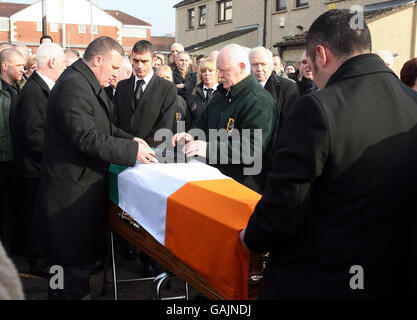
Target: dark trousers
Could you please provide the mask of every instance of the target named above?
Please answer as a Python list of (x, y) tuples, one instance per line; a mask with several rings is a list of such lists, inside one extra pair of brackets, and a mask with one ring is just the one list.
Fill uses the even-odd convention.
[(13, 254), (20, 255), (27, 255), (27, 249), (31, 225), (33, 217), (34, 208), (38, 187), (39, 179), (35, 178), (17, 177), (14, 180), (12, 190), (12, 195), (14, 206), (13, 214), (11, 216), (11, 228), (12, 232), (11, 239), (11, 250)]
[(10, 189), (12, 181), (13, 169), (12, 161), (8, 162), (0, 162), (0, 240), (4, 241), (4, 236), (2, 233), (5, 217), (5, 213), (9, 211), (9, 208), (6, 208), (6, 202), (10, 205), (10, 201), (6, 201), (6, 197), (7, 197), (11, 194)]
[[(58, 273), (54, 274), (51, 274), (51, 278), (49, 279), (48, 290), (48, 300), (80, 300), (84, 298), (90, 294), (90, 289), (89, 280), (92, 264), (86, 264), (84, 265), (66, 265), (62, 266), (63, 270), (63, 289), (51, 289), (51, 282), (56, 285), (57, 281), (57, 277)], [(51, 264), (52, 267), (55, 264)]]

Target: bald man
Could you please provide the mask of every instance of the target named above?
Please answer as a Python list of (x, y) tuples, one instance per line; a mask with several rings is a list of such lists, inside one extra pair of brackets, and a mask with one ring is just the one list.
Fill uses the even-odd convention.
[[(231, 177), (237, 181), (258, 192), (263, 190), (268, 168), (271, 168), (270, 157), (264, 157), (263, 154), (272, 154), (274, 142), (273, 138), (277, 120), (277, 109), (276, 104), (271, 95), (262, 87), (251, 73), (249, 58), (246, 50), (236, 44), (231, 44), (221, 50), (217, 59), (217, 68), (221, 84), (217, 87), (217, 92), (209, 103), (196, 127), (204, 132), (206, 141), (198, 140), (194, 141), (192, 135), (185, 133), (176, 134), (172, 141), (174, 146), (184, 138), (187, 143), (182, 151), (189, 157), (198, 156), (206, 159), (208, 163), (216, 167), (224, 174)], [(220, 134), (220, 142), (212, 134), (212, 128)], [(241, 144), (243, 153), (234, 146)], [(245, 154), (254, 155), (253, 159), (246, 158)], [(262, 136), (256, 136), (259, 132)]]

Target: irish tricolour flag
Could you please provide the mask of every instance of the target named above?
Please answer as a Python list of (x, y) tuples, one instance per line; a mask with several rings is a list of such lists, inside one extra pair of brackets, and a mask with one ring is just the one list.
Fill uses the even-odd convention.
[(189, 163), (137, 165), (133, 168), (129, 168), (112, 165), (110, 169), (110, 199), (144, 228), (159, 242), (167, 248), (178, 258), (203, 277), (227, 299), (246, 299), (249, 264), (249, 252), (242, 247), (239, 240), (239, 231), (243, 229), (261, 196), (253, 191), (222, 174), (215, 168), (196, 161)]

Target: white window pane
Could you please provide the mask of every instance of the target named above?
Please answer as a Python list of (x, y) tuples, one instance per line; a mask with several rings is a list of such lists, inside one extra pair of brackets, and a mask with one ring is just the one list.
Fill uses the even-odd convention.
[(50, 32), (58, 32), (58, 28), (59, 28), (57, 23), (51, 23), (50, 26)]
[(10, 27), (10, 22), (7, 20), (0, 20), (0, 31), (9, 31)]

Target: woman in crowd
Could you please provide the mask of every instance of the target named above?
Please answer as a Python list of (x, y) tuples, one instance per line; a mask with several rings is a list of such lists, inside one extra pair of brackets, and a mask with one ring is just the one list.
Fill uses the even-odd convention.
[(409, 87), (416, 91), (417, 91), (417, 58), (413, 58), (404, 64), (403, 68), (401, 70), (400, 75), (401, 81)]
[(36, 59), (36, 55), (30, 55), (28, 59), (25, 67), (26, 71), (26, 74), (28, 78), (30, 77), (37, 68)]
[(202, 113), (205, 109), (208, 103), (217, 89), (218, 84), (218, 74), (215, 61), (208, 59), (201, 61), (199, 66), (197, 78), (197, 84), (194, 90), (192, 95), (188, 98), (187, 102), (188, 108), (190, 114), (191, 126), (192, 126), (198, 122), (200, 118)]

